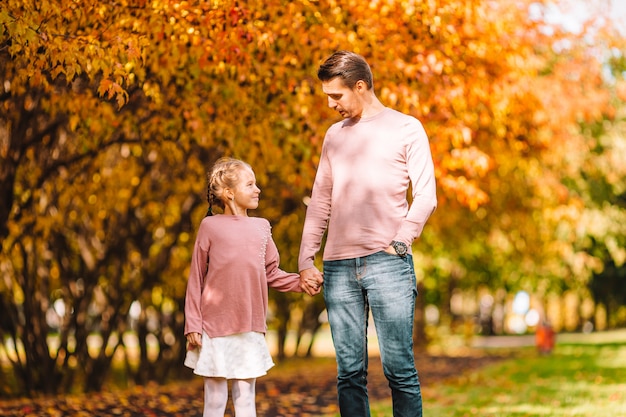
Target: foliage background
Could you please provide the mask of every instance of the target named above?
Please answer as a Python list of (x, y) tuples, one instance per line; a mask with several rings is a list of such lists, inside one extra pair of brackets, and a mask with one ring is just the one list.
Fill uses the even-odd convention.
[[(11, 368), (0, 387), (6, 394), (102, 389), (114, 359), (120, 357), (130, 380), (138, 384), (180, 375), (184, 349), (182, 310), (187, 269), (195, 231), (205, 211), (205, 173), (215, 159), (228, 154), (251, 162), (262, 189), (262, 204), (256, 214), (270, 219), (285, 269), (295, 271), (301, 227), (325, 130), (338, 116), (325, 106), (315, 75), (318, 64), (335, 49), (349, 49), (365, 55), (373, 68), (376, 92), (385, 104), (420, 118), (429, 133), (439, 187), (439, 209), (414, 247), (420, 292), (418, 335), (425, 335), (425, 304), (438, 306), (442, 323), (452, 328), (460, 320), (474, 319), (478, 297), (489, 293), (495, 305), (506, 306), (515, 290), (531, 291), (548, 319), (550, 297), (574, 293), (579, 313), (570, 330), (581, 329), (586, 319), (612, 328), (626, 323), (624, 279), (625, 241), (624, 108), (624, 40), (604, 21), (591, 16), (581, 32), (573, 33), (545, 22), (546, 1), (489, 2), (480, 0), (381, 1), (323, 0), (94, 1), (6, 0), (0, 7), (0, 63), (2, 74), (0, 125), (0, 291), (2, 356)], [(300, 336), (319, 328), (323, 299), (273, 293), (271, 325), (279, 334), (278, 358), (285, 357), (284, 341), (289, 328), (296, 328)], [(592, 310), (582, 308), (584, 299), (593, 299)]]

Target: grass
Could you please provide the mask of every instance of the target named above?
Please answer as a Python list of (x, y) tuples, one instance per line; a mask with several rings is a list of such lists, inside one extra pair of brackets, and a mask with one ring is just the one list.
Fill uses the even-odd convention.
[[(429, 383), (425, 377), (422, 389), (425, 417), (626, 417), (626, 329), (613, 332), (600, 332), (589, 334), (558, 334), (556, 347), (550, 355), (540, 355), (533, 346), (533, 338), (506, 337), (500, 339), (499, 348), (483, 342), (472, 345), (482, 354), (511, 358), (461, 374), (453, 378)], [(271, 412), (277, 416), (306, 415), (320, 415), (326, 413), (326, 417), (336, 417), (335, 391), (325, 392), (328, 388), (323, 383), (334, 379), (335, 365), (333, 357), (321, 357), (312, 362), (310, 358), (280, 362), (272, 372), (275, 377), (265, 399), (283, 410), (295, 410), (293, 414), (289, 412)], [(37, 402), (27, 399), (27, 408), (41, 410), (54, 409), (58, 400), (62, 406), (83, 410), (85, 415), (113, 415), (93, 413), (94, 405), (112, 407), (121, 412), (120, 404), (133, 409), (160, 410), (177, 408), (179, 412), (168, 415), (199, 415), (201, 397), (196, 394), (202, 389), (196, 379), (192, 388), (189, 381), (166, 388), (151, 385), (137, 392), (138, 387), (104, 395), (62, 396)], [(313, 414), (300, 412), (307, 399), (320, 395), (331, 398), (333, 405)], [(372, 403), (372, 417), (392, 417), (391, 400)], [(439, 349), (454, 350), (461, 342), (448, 338), (441, 341)], [(0, 415), (25, 415), (3, 413), (0, 400)], [(34, 412), (28, 415), (48, 415)], [(0, 374), (0, 388), (4, 382)], [(260, 382), (267, 386), (268, 380)], [(76, 413), (62, 415), (80, 415)]]
[[(422, 387), (425, 416), (448, 417), (532, 417), (581, 417), (585, 416), (626, 417), (626, 344), (620, 343), (588, 344), (563, 344), (559, 343), (550, 355), (539, 355), (532, 347), (521, 348), (514, 358), (458, 377), (441, 384)], [(391, 401), (372, 403), (372, 417), (392, 417)]]

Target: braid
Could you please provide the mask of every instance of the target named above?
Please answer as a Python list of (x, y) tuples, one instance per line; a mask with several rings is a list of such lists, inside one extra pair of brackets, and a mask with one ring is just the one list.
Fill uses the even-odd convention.
[(210, 182), (210, 178), (208, 183), (207, 190), (207, 201), (209, 205), (207, 212), (205, 216), (205, 217), (214, 215), (213, 214), (212, 205), (211, 193)]
[(234, 188), (237, 183), (238, 179), (239, 170), (244, 167), (251, 167), (246, 163), (236, 159), (225, 157), (216, 161), (207, 177), (208, 181), (207, 194), (207, 199), (209, 206), (206, 216), (213, 216), (213, 205), (217, 206), (223, 210), (225, 206), (222, 196), (225, 188)]

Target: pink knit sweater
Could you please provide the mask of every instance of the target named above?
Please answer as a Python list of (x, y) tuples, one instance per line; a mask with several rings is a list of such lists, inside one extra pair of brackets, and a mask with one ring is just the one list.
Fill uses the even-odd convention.
[(271, 228), (267, 219), (244, 216), (217, 215), (205, 217), (202, 221), (197, 234), (188, 280), (185, 303), (185, 334), (205, 331), (209, 337), (216, 337), (251, 331), (265, 333), (268, 304), (268, 286), (280, 291), (290, 291), (301, 292), (298, 274), (285, 272), (279, 268), (279, 253), (271, 235)]
[[(388, 108), (373, 116), (357, 120), (347, 119), (334, 124), (327, 130), (309, 205), (307, 209), (299, 258), (299, 271), (313, 267), (315, 254), (319, 251), (324, 233), (328, 233), (323, 256), (324, 260), (347, 259), (366, 256), (386, 249), (393, 240), (404, 242), (410, 247), (414, 239), (420, 236), (426, 222), (437, 206), (436, 189), (433, 163), (427, 136), (421, 123), (415, 118)], [(407, 203), (407, 187), (412, 186), (412, 204)]]

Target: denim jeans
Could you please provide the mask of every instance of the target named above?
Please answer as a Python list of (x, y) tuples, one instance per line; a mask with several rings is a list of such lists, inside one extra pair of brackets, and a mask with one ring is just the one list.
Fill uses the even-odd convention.
[(412, 258), (409, 254), (404, 258), (384, 252), (380, 252), (360, 258), (324, 262), (324, 296), (336, 355), (338, 376), (337, 385), (340, 412), (343, 417), (370, 417), (367, 385), (368, 352), (367, 347), (367, 331), (369, 312), (371, 311), (378, 338), (383, 369), (392, 392), (393, 412), (394, 417), (422, 417), (422, 401), (420, 385), (414, 360), (412, 339), (415, 302), (417, 291)]

